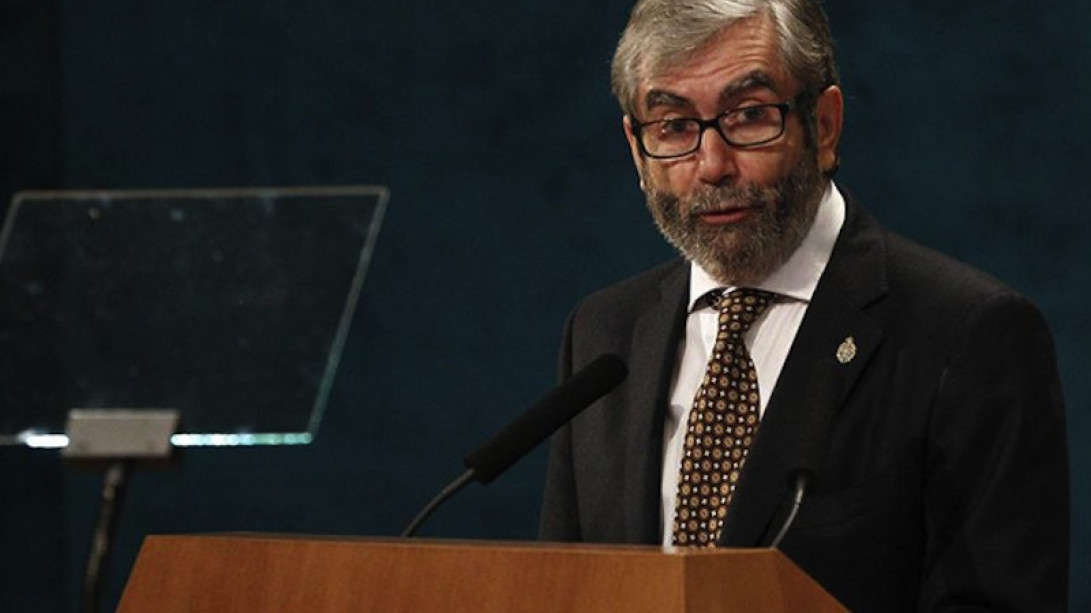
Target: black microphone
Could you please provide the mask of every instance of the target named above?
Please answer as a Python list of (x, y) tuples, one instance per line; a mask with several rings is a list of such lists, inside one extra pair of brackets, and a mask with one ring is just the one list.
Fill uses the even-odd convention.
[(623, 360), (613, 354), (603, 354), (555, 388), (545, 397), (488, 441), (468, 454), (463, 460), (467, 470), (447, 486), (425, 507), (402, 533), (402, 537), (410, 537), (439, 505), (463, 487), (473, 478), (486, 485), (583, 410), (618, 386), (628, 376), (628, 370)]
[(842, 394), (842, 380), (833, 361), (820, 360), (811, 373), (806, 392), (807, 409), (799, 426), (795, 446), (797, 456), (788, 473), (788, 484), (792, 489), (792, 505), (787, 518), (769, 546), (776, 549), (787, 533), (795, 519), (805, 495), (817, 485), (829, 445), (830, 433)]

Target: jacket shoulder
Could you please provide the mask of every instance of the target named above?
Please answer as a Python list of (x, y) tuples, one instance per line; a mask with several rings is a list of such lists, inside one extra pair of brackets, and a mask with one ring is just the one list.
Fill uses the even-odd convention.
[(683, 259), (675, 259), (661, 264), (651, 269), (609, 285), (590, 294), (580, 301), (573, 310), (572, 317), (584, 317), (607, 313), (614, 317), (621, 316), (645, 309), (650, 300), (656, 300), (664, 290), (665, 285), (672, 281), (681, 283), (682, 287), (688, 287), (688, 265)]

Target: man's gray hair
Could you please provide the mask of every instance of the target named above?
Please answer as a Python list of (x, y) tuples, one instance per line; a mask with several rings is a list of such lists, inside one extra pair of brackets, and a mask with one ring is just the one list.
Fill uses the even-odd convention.
[(651, 77), (683, 62), (701, 49), (725, 27), (744, 19), (763, 16), (770, 19), (777, 31), (782, 58), (789, 72), (802, 86), (805, 93), (811, 98), (830, 85), (839, 83), (827, 18), (817, 0), (641, 0), (633, 9), (628, 25), (620, 40), (613, 60), (611, 79), (613, 91), (625, 114), (632, 116), (636, 108), (636, 92), (641, 79)]

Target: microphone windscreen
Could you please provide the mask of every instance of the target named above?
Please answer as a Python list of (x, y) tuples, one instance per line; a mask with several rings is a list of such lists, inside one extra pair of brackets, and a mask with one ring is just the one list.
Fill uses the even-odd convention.
[(466, 456), (464, 460), (465, 466), (473, 470), (475, 479), (484, 484), (488, 483), (583, 410), (618, 386), (628, 376), (628, 370), (623, 360), (613, 354), (603, 354), (555, 388), (544, 398), (487, 442)]

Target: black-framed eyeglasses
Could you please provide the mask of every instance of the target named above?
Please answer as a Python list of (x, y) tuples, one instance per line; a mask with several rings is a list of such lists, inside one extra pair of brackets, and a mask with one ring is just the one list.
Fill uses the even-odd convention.
[(749, 105), (732, 109), (710, 119), (681, 117), (645, 122), (633, 122), (632, 128), (642, 154), (648, 157), (659, 159), (677, 158), (691, 154), (700, 148), (702, 137), (706, 129), (713, 128), (729, 145), (740, 148), (750, 148), (766, 144), (779, 138), (785, 131), (787, 114), (797, 105), (795, 100), (785, 102)]

